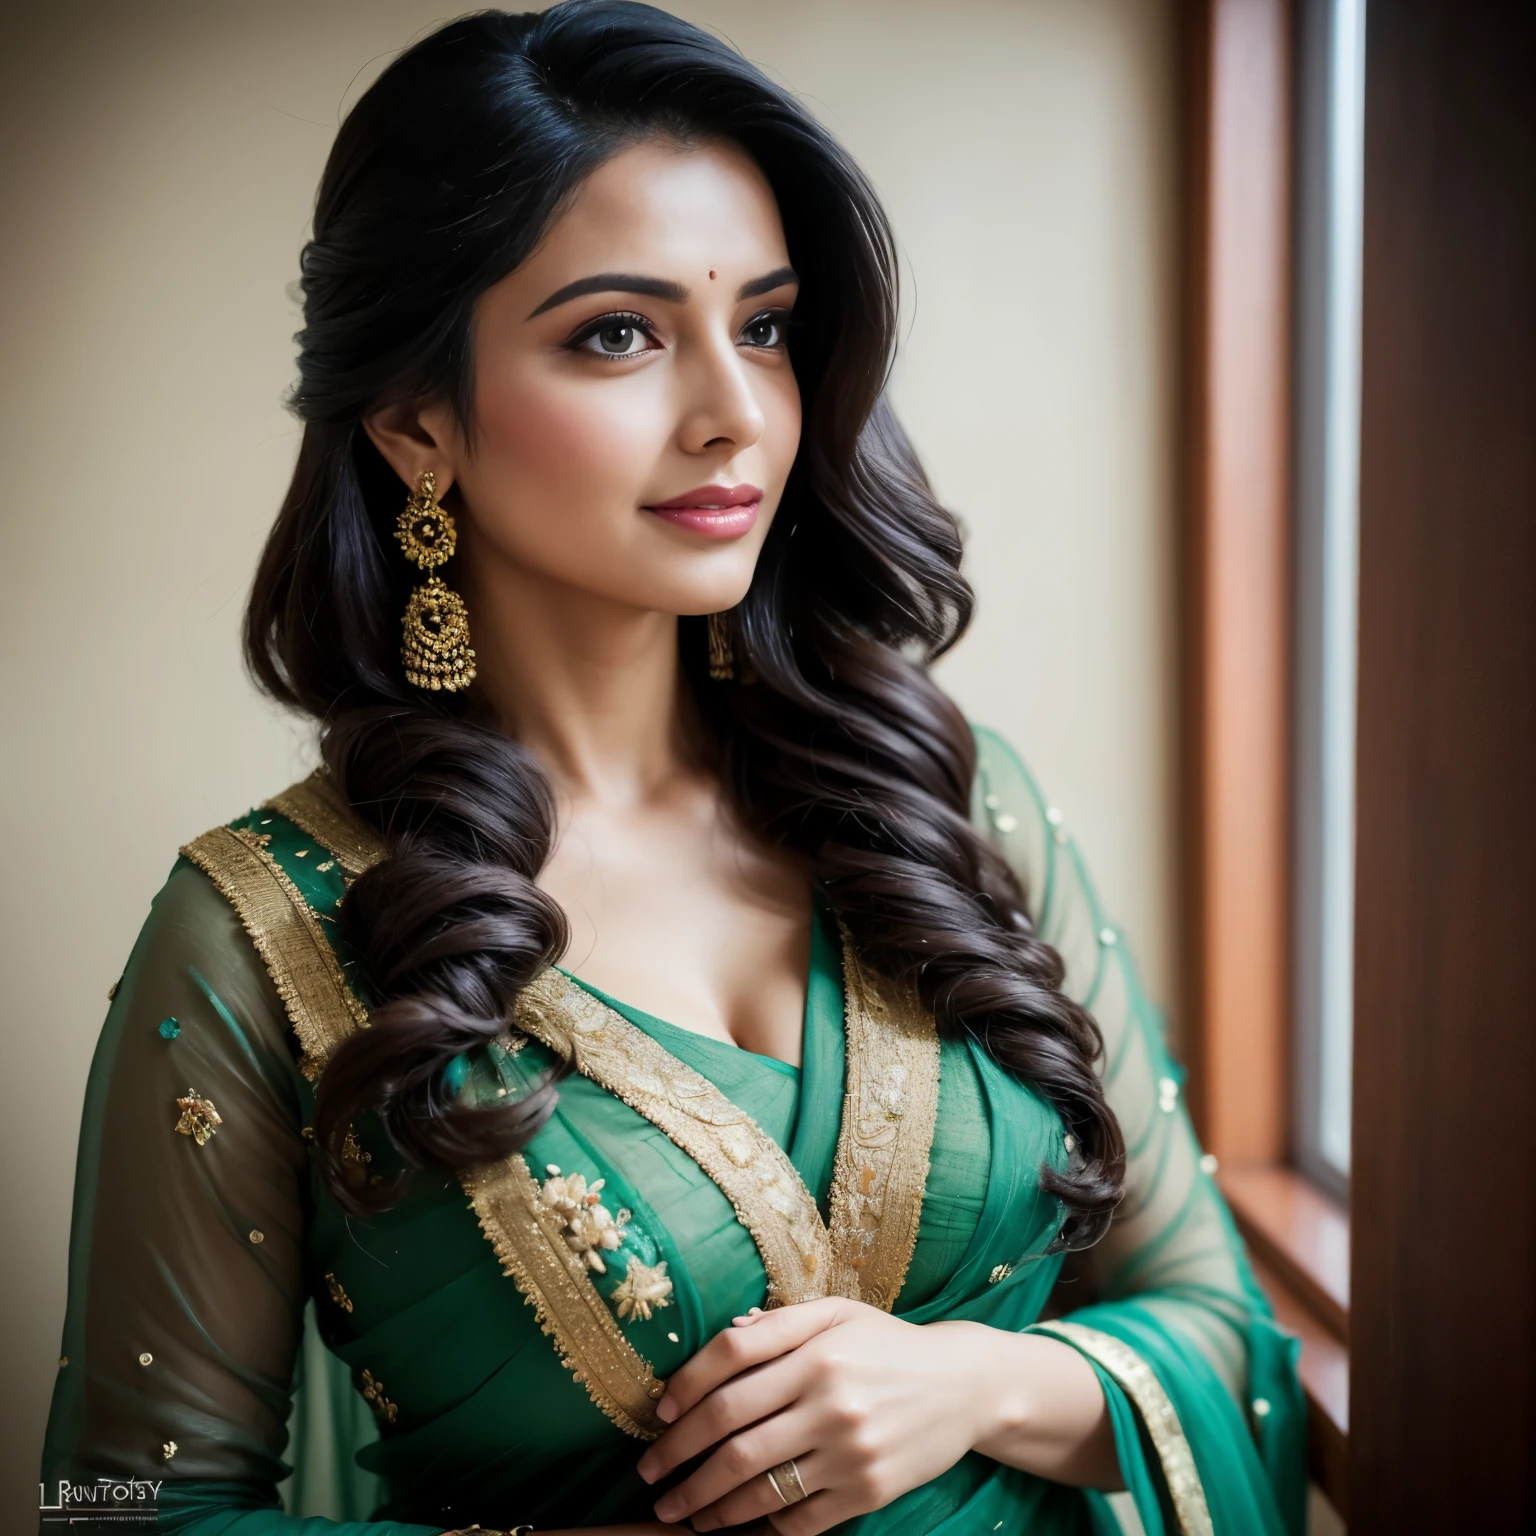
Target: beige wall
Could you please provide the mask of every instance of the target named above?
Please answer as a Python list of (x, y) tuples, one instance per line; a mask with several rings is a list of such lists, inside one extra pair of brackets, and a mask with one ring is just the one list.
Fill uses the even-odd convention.
[[(292, 283), (314, 186), (340, 112), (393, 51), (452, 10), (420, 0), (320, 0), (252, 5), (49, 3), (0, 22), (9, 78), (0, 102), (0, 181), (7, 227), (0, 258), (5, 505), (0, 645), (4, 753), (3, 1074), (0, 1398), (12, 1429), (0, 1443), (0, 1529), (25, 1529), (57, 1347), (79, 1099), (106, 995), (179, 842), (290, 781), (308, 757), (305, 732), (256, 698), (237, 661), (237, 621), (256, 552), (285, 484), (297, 437), (279, 402), (291, 375)], [(1171, 993), (1174, 899), (1171, 767), (1171, 318), (1173, 301), (1170, 8), (1164, 0), (882, 0), (691, 0), (680, 11), (718, 29), (802, 93), (860, 157), (889, 203), (908, 267), (908, 340), (896, 383), (898, 402), (941, 492), (966, 521), (979, 620), (942, 675), (972, 714), (1012, 736), (1066, 810), (1159, 995)]]

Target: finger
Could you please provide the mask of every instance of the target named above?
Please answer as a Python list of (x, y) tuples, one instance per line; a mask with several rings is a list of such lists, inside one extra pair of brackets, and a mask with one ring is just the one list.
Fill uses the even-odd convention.
[(711, 1392), (687, 1412), (644, 1452), (636, 1465), (641, 1477), (650, 1484), (732, 1435), (799, 1400), (808, 1384), (806, 1363), (788, 1355), (738, 1375)]
[[(695, 1530), (704, 1531), (739, 1525), (778, 1514), (793, 1506), (787, 1506), (765, 1471), (723, 1497), (697, 1511), (691, 1518)], [(795, 1457), (795, 1469), (807, 1494), (822, 1488), (826, 1473), (824, 1456), (815, 1451)]]
[(680, 1521), (719, 1499), (792, 1456), (804, 1456), (814, 1441), (814, 1426), (804, 1410), (792, 1410), (773, 1417), (731, 1436), (682, 1482), (667, 1491), (653, 1506), (657, 1518), (663, 1521)]
[(777, 1536), (819, 1536), (842, 1522), (866, 1511), (860, 1509), (850, 1499), (834, 1490), (828, 1489), (812, 1494), (806, 1499), (774, 1512), (767, 1517), (768, 1523)]
[(715, 1336), (669, 1379), (666, 1391), (657, 1408), (658, 1417), (665, 1423), (673, 1422), (711, 1391), (738, 1373), (796, 1348), (845, 1317), (853, 1303), (834, 1298), (801, 1303), (762, 1314), (750, 1326), (728, 1328)]

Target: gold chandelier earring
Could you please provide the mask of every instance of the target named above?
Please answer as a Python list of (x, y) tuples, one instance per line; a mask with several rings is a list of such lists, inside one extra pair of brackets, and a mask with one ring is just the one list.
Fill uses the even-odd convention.
[(436, 569), (452, 558), (456, 549), (456, 528), (453, 518), (435, 499), (435, 474), (429, 470), (420, 475), (417, 491), (410, 496), (397, 522), (396, 535), (406, 559), (429, 574), (427, 581), (412, 591), (403, 618), (402, 660), (407, 681), (415, 687), (437, 691), (457, 692), (465, 688), (476, 678), (475, 651), (470, 647), (467, 611), (463, 599), (436, 574)]
[(709, 675), (714, 681), (729, 681), (735, 679), (734, 652), (730, 633), (724, 612), (713, 612), (708, 615), (707, 624)]

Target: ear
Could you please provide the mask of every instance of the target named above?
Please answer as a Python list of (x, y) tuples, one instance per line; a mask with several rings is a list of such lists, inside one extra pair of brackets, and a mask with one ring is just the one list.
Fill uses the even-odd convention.
[(414, 492), (424, 472), (431, 471), (435, 477), (435, 493), (439, 500), (446, 495), (455, 480), (456, 444), (448, 410), (439, 406), (423, 406), (413, 403), (402, 403), (388, 406), (362, 419), (362, 425), (373, 444), (409, 490)]

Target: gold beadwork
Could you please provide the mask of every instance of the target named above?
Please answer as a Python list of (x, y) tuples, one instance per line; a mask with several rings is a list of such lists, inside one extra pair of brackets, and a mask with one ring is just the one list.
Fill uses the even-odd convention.
[(333, 1272), (328, 1272), (325, 1277), (331, 1301), (340, 1309), (350, 1314), (354, 1309), (354, 1304)]
[(998, 1284), (1014, 1272), (1014, 1266), (1010, 1264), (999, 1264), (994, 1267), (989, 1276), (988, 1284)]
[(468, 686), (476, 677), (475, 652), (470, 646), (467, 611), (462, 598), (434, 573), (456, 552), (456, 528), (452, 517), (435, 499), (435, 473), (423, 471), (415, 494), (409, 498), (397, 522), (396, 535), (406, 559), (430, 574), (427, 581), (413, 590), (404, 613), (402, 655), (406, 678), (412, 686), (433, 691), (457, 692)]
[(713, 612), (708, 615), (707, 626), (710, 677), (717, 681), (727, 681), (735, 678), (734, 654), (730, 633), (723, 613)]
[(426, 583), (412, 591), (403, 620), (404, 632), (402, 654), (407, 680), (414, 686), (426, 690), (457, 692), (467, 687), (476, 677), (475, 653), (469, 645), (468, 613), (461, 597), (434, 574)]
[(168, 1461), (174, 1457), (179, 1447), (174, 1440), (169, 1440), (163, 1443), (162, 1450), (163, 1459)]
[(630, 1219), (630, 1211), (621, 1208), (616, 1219), (599, 1201), (605, 1179), (599, 1178), (589, 1188), (583, 1174), (563, 1175), (557, 1165), (547, 1165), (548, 1176), (543, 1182), (540, 1193), (541, 1202), (556, 1212), (564, 1223), (563, 1234), (568, 1247), (595, 1273), (607, 1273), (602, 1253), (615, 1251), (623, 1241), (623, 1229)]
[(205, 1146), (222, 1123), (222, 1119), (212, 1103), (189, 1088), (186, 1096), (177, 1098), (176, 1103), (182, 1113), (174, 1128), (178, 1133), (192, 1137), (198, 1146)]
[(373, 1407), (378, 1415), (388, 1422), (393, 1423), (397, 1420), (398, 1406), (388, 1398), (382, 1383), (375, 1379), (369, 1369), (363, 1369), (361, 1394)]
[(656, 1310), (669, 1306), (674, 1283), (666, 1274), (667, 1265), (664, 1260), (653, 1266), (647, 1266), (634, 1254), (629, 1254), (626, 1276), (613, 1292), (611, 1299), (621, 1320), (636, 1319), (649, 1321)]
[(264, 1233), (258, 1229), (251, 1229), (249, 1236), (250, 1242), (255, 1245), (260, 1245), (264, 1240)]
[(452, 515), (440, 506), (435, 497), (435, 472), (427, 470), (419, 477), (417, 493), (410, 496), (397, 521), (396, 537), (406, 558), (419, 569), (430, 571), (446, 563), (456, 552), (456, 526)]
[(153, 1357), (151, 1353), (146, 1351), (139, 1354), (138, 1359), (138, 1363), (143, 1367), (149, 1366), (153, 1361)]

